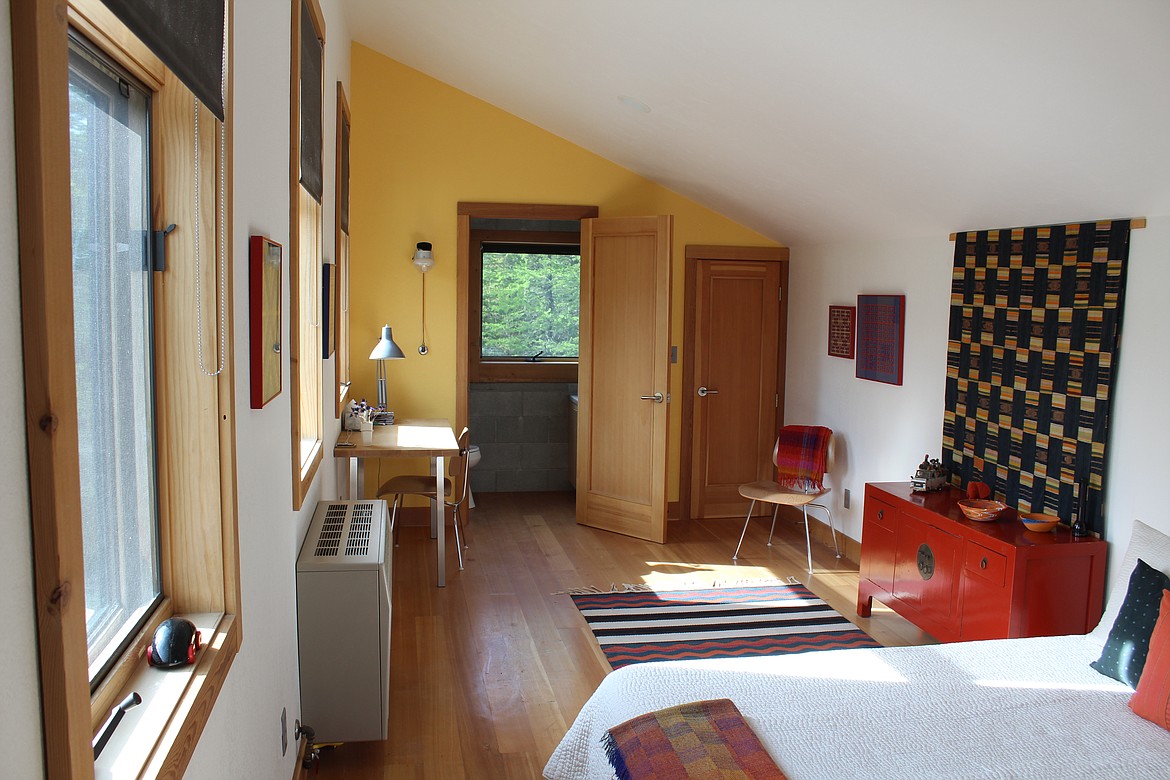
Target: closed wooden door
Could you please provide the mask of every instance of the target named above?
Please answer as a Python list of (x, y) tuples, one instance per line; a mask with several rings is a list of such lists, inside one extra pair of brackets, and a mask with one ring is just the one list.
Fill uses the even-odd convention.
[(577, 489), (576, 522), (656, 542), (665, 542), (669, 368), (672, 216), (582, 219)]
[(693, 270), (693, 326), (688, 352), (692, 367), (688, 391), (692, 425), (683, 429), (690, 437), (690, 518), (742, 517), (748, 502), (738, 493), (739, 485), (770, 477), (773, 470), (771, 458), (780, 419), (779, 405), (782, 398), (780, 375), (782, 288), (786, 273), (786, 263), (698, 259)]

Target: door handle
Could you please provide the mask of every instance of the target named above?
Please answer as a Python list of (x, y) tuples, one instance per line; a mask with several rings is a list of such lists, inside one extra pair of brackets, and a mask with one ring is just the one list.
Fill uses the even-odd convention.
[(709, 389), (704, 386), (700, 386), (697, 391), (697, 394), (701, 397), (705, 397), (709, 395), (714, 395), (719, 394), (719, 391), (714, 389)]
[(664, 396), (660, 391), (652, 395), (644, 395), (640, 396), (640, 400), (650, 400), (660, 404), (664, 402)]

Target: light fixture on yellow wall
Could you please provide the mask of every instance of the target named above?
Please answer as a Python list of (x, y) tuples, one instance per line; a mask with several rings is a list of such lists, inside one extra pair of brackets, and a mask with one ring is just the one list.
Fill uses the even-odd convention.
[(419, 354), (425, 356), (430, 350), (426, 344), (426, 319), (425, 315), (426, 287), (426, 273), (435, 265), (431, 242), (417, 242), (412, 262), (422, 273), (422, 336), (421, 343), (418, 349)]

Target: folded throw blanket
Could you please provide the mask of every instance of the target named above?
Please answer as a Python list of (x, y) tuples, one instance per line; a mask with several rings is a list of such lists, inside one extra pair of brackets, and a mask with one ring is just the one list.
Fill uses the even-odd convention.
[(827, 468), (828, 443), (832, 433), (830, 429), (820, 426), (793, 426), (782, 426), (778, 436), (776, 457), (777, 473), (777, 482), (786, 489), (817, 493), (823, 489), (823, 477)]
[(785, 776), (772, 760), (733, 702), (729, 698), (689, 703), (667, 708), (636, 717), (609, 730), (603, 739), (603, 746), (619, 780), (787, 780)]

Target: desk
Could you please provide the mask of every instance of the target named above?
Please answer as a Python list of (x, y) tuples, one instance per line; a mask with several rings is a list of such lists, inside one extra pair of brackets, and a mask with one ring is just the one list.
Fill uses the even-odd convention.
[(431, 537), (437, 539), (437, 587), (445, 587), (445, 530), (444, 483), (445, 459), (459, 454), (458, 442), (448, 421), (444, 419), (404, 419), (394, 425), (377, 426), (371, 431), (342, 431), (333, 450), (337, 468), (337, 477), (343, 500), (352, 497), (359, 499), (364, 496), (364, 458), (431, 458), (434, 468), (438, 500), (432, 503)]

